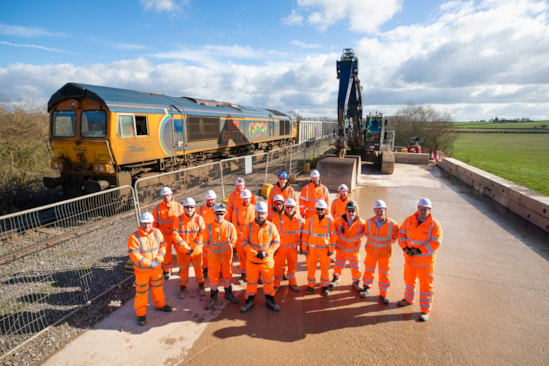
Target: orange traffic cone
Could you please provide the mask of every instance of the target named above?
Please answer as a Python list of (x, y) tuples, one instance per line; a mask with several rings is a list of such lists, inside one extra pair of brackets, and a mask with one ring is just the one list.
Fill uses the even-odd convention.
[(436, 160), (435, 159), (433, 151), (431, 151), (430, 156), (430, 160), (432, 161)]

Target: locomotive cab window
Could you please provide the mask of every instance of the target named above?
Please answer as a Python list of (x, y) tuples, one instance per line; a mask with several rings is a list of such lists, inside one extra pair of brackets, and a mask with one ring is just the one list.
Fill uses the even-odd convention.
[(76, 132), (76, 115), (75, 111), (55, 111), (52, 115), (52, 135), (55, 137), (74, 137)]
[(98, 111), (83, 111), (81, 115), (81, 121), (80, 132), (83, 137), (106, 137), (106, 113), (100, 110)]
[(121, 137), (133, 137), (137, 136), (148, 135), (147, 119), (146, 116), (122, 115), (118, 115), (118, 135)]

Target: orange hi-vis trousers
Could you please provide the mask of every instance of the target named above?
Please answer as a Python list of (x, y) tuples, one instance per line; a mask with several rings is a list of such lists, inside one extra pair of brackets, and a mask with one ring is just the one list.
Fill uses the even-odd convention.
[(275, 274), (274, 286), (279, 287), (284, 275), (284, 271), (286, 263), (288, 267), (287, 273), (287, 277), (290, 285), (297, 285), (297, 280), (296, 275), (298, 256), (298, 251), (297, 247), (291, 248), (280, 247), (277, 252), (275, 256)]
[(135, 277), (134, 287), (136, 288), (136, 292), (134, 304), (134, 308), (137, 316), (142, 316), (146, 315), (147, 310), (149, 287), (151, 288), (152, 297), (157, 309), (165, 306), (165, 297), (163, 289), (164, 278), (161, 266), (159, 266), (154, 269), (134, 269)]
[(308, 287), (314, 288), (316, 283), (315, 276), (317, 263), (320, 263), (320, 282), (322, 287), (326, 287), (330, 285), (329, 277), (330, 257), (328, 254), (328, 248), (309, 248), (308, 253), (306, 260), (306, 264), (308, 269), (307, 279)]
[(258, 263), (248, 260), (246, 267), (247, 271), (246, 275), (247, 281), (246, 298), (257, 295), (257, 287), (260, 276), (262, 280), (264, 294), (273, 296), (275, 295), (274, 284), (274, 261), (270, 260), (266, 262)]
[(364, 285), (370, 287), (373, 283), (374, 275), (377, 263), (378, 269), (378, 283), (380, 294), (380, 296), (385, 297), (387, 296), (390, 285), (390, 276), (389, 274), (391, 261), (391, 257), (381, 258), (371, 255), (367, 253), (364, 263), (365, 267), (363, 275), (363, 279)]
[(202, 263), (202, 259), (203, 255), (202, 250), (196, 251), (196, 250), (190, 255), (188, 255), (179, 251), (177, 254), (179, 267), (180, 277), (179, 285), (183, 286), (187, 286), (189, 279), (189, 268), (192, 263), (194, 269), (196, 281), (199, 284), (204, 282)]

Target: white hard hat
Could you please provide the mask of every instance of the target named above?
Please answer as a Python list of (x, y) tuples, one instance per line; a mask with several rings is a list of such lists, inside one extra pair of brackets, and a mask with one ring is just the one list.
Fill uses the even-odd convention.
[(432, 208), (432, 204), (430, 200), (431, 199), (425, 198), (421, 198), (418, 202), (418, 207), (423, 207)]
[(320, 176), (320, 174), (318, 170), (314, 169), (312, 170), (311, 170), (310, 174), (310, 178), (319, 178)]
[(149, 212), (145, 212), (140, 215), (139, 220), (142, 223), (152, 223), (154, 222), (154, 218), (152, 214)]
[(240, 196), (241, 199), (252, 198), (252, 194), (250, 190), (249, 189), (245, 189), (241, 191)]
[(255, 206), (255, 210), (256, 212), (267, 213), (268, 211), (267, 204), (263, 201), (258, 201)]
[(220, 211), (226, 212), (226, 207), (223, 203), (219, 203), (214, 206), (214, 212), (222, 212)]
[(315, 207), (317, 209), (326, 209), (328, 208), (327, 203), (323, 200), (321, 199), (316, 202)]
[(287, 199), (286, 199), (284, 204), (286, 205), (284, 206), (289, 206), (296, 207), (296, 201), (294, 199), (290, 198), (289, 198)]
[(374, 209), (379, 208), (387, 208), (387, 207), (386, 203), (382, 200), (376, 200), (373, 207)]
[(245, 180), (243, 178), (239, 177), (235, 180), (235, 186), (242, 185), (246, 184), (245, 183)]
[(160, 191), (160, 195), (162, 196), (170, 194), (173, 194), (172, 190), (168, 187), (163, 187)]
[(216, 191), (211, 190), (207, 190), (205, 193), (205, 198), (206, 200), (215, 199), (217, 198), (217, 196), (215, 192)]
[(340, 184), (338, 188), (338, 191), (349, 191), (348, 186), (345, 184)]
[(275, 195), (273, 199), (273, 202), (280, 201), (284, 202), (284, 198), (283, 196), (278, 194), (279, 195)]
[(184, 208), (186, 206), (196, 206), (196, 203), (194, 199), (190, 197), (188, 197), (184, 199), (183, 204)]

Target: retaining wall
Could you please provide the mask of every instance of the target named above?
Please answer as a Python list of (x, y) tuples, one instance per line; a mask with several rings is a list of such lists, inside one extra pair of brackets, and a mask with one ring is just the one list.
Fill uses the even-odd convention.
[(436, 163), (439, 167), (480, 192), (489, 197), (527, 221), (549, 233), (549, 197), (533, 191), (527, 188), (514, 183), (452, 158), (444, 158), (443, 161)]

